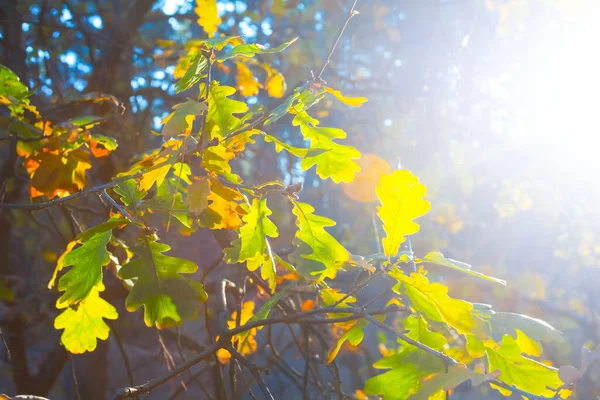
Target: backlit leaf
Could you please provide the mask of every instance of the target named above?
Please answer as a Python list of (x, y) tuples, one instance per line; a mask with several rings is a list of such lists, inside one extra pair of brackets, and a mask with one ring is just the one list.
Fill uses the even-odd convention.
[(506, 286), (506, 281), (485, 275), (481, 273), (472, 270), (471, 265), (444, 257), (442, 253), (438, 252), (431, 252), (427, 254), (422, 262), (430, 262), (439, 265), (448, 267), (458, 271), (463, 272), (472, 276), (476, 277), (493, 282)]
[[(232, 337), (232, 343), (238, 352), (245, 356), (254, 353), (257, 348), (256, 336), (257, 334), (257, 328), (253, 328)], [(255, 302), (251, 301), (247, 301), (243, 303), (240, 318), (240, 326), (246, 324), (254, 315)], [(232, 313), (231, 320), (228, 321), (228, 328), (233, 330), (237, 325), (237, 311)]]
[[(212, 229), (224, 229), (233, 230), (238, 228), (242, 225), (242, 221), (241, 217), (247, 213), (237, 202), (243, 200), (243, 196), (238, 191), (223, 185), (216, 179), (209, 179), (209, 183), (211, 191), (208, 197), (210, 203), (208, 208), (200, 217), (200, 222), (206, 227)], [(206, 218), (211, 215), (217, 218)]]
[(514, 339), (507, 335), (503, 337), (500, 348), (496, 349), (487, 348), (486, 352), (489, 364), (489, 371), (500, 371), (499, 379), (503, 382), (535, 395), (553, 398), (555, 391), (549, 388), (558, 389), (563, 384), (558, 375), (558, 370), (521, 355), (522, 351)]
[(146, 191), (139, 190), (138, 185), (133, 179), (131, 179), (119, 183), (114, 189), (114, 192), (120, 195), (120, 199), (123, 204), (132, 212), (134, 216), (138, 216), (138, 207), (140, 202), (144, 199), (147, 194)]
[(253, 74), (249, 67), (245, 64), (241, 62), (236, 63), (238, 73), (237, 74), (237, 88), (242, 96), (249, 97), (258, 95), (259, 90), (262, 86), (256, 79)]
[(417, 348), (412, 346), (405, 346), (398, 353), (385, 357), (374, 364), (372, 367), (391, 370), (368, 379), (365, 384), (365, 392), (370, 395), (383, 395), (385, 399), (404, 400), (419, 390), (422, 378), (438, 373), (444, 373), (444, 364), (435, 356)]
[(208, 99), (208, 104), (207, 125), (210, 132), (213, 132), (215, 126), (217, 128), (216, 135), (212, 133), (212, 137), (217, 135), (224, 136), (228, 133), (236, 128), (241, 122), (239, 118), (232, 114), (244, 113), (248, 111), (247, 105), (243, 102), (227, 98), (236, 92), (235, 88), (228, 86), (221, 86), (217, 81), (213, 81), (210, 87)]
[(170, 246), (158, 242), (154, 235), (145, 235), (140, 238), (140, 244), (132, 249), (137, 257), (125, 265), (119, 270), (118, 274), (121, 279), (137, 279), (126, 300), (126, 306), (129, 311), (135, 311), (144, 305), (144, 320), (147, 326), (155, 325), (159, 329), (181, 324), (183, 319), (195, 318), (197, 311), (197, 301), (206, 301), (207, 295), (203, 288), (201, 283), (180, 275), (195, 273), (198, 267), (191, 261), (165, 255), (164, 253), (170, 250)]
[(353, 346), (358, 346), (362, 341), (364, 337), (363, 329), (369, 324), (369, 320), (360, 320), (343, 334), (338, 340), (334, 348), (330, 351), (328, 355), (327, 364), (329, 364), (334, 360), (341, 348), (343, 344), (347, 341)]
[(473, 371), (463, 364), (457, 364), (455, 365), (449, 365), (447, 373), (440, 374), (422, 379), (422, 383), (418, 392), (410, 396), (408, 400), (428, 400), (432, 398), (432, 396), (441, 391), (447, 391), (453, 389), (468, 380), (471, 380), (473, 387), (477, 386), (487, 381), (496, 379), (496, 374), (484, 374)]
[(308, 250), (305, 254), (301, 249), (294, 252), (296, 258), (301, 257), (308, 260), (312, 260), (324, 266), (324, 269), (312, 272), (311, 275), (319, 275), (318, 281), (320, 281), (326, 278), (334, 279), (338, 269), (342, 267), (350, 258), (350, 254), (335, 238), (325, 231), (325, 227), (335, 226), (335, 221), (328, 218), (313, 214), (314, 208), (308, 204), (294, 201), (293, 214), (297, 217), (296, 224), (298, 228), (295, 238), (306, 245)]
[(326, 149), (316, 149), (300, 147), (295, 147), (281, 141), (275, 137), (268, 134), (263, 135), (265, 141), (274, 143), (277, 154), (278, 153), (285, 149), (289, 153), (297, 157), (306, 157), (304, 156), (314, 157), (319, 155), (327, 151)]
[(109, 328), (103, 319), (117, 319), (118, 315), (115, 308), (99, 296), (99, 291), (105, 290), (101, 283), (92, 290), (86, 298), (75, 306), (69, 308), (65, 303), (62, 308), (67, 307), (61, 314), (56, 317), (54, 324), (55, 329), (65, 329), (61, 336), (61, 342), (67, 350), (74, 354), (79, 354), (89, 351), (95, 350), (98, 339), (103, 340), (107, 340), (109, 333)]
[(283, 74), (272, 68), (267, 64), (263, 64), (264, 69), (267, 73), (267, 78), (265, 82), (264, 86), (268, 93), (270, 97), (277, 98), (282, 98), (286, 90), (286, 83)]
[(357, 163), (352, 160), (360, 157), (360, 152), (353, 147), (336, 143), (334, 139), (342, 139), (346, 137), (346, 133), (340, 129), (336, 128), (318, 127), (319, 121), (311, 117), (304, 111), (297, 114), (293, 121), (293, 126), (300, 126), (301, 131), (305, 139), (309, 140), (311, 149), (323, 150), (323, 153), (313, 156), (305, 156), (301, 162), (302, 169), (307, 170), (316, 165), (316, 172), (322, 179), (331, 178), (335, 183), (352, 181), (360, 169)]
[(356, 107), (361, 106), (364, 102), (368, 101), (368, 99), (363, 97), (347, 97), (341, 94), (340, 90), (336, 90), (328, 87), (324, 90), (331, 94), (344, 104), (349, 106)]
[(208, 206), (208, 196), (210, 193), (210, 188), (207, 179), (201, 179), (196, 181), (191, 185), (187, 187), (188, 193), (186, 200), (186, 203), (189, 207), (190, 211), (196, 214), (201, 214)]
[[(445, 323), (452, 327), (462, 334), (471, 333), (481, 333), (482, 326), (482, 322), (474, 317), (471, 312), (473, 305), (465, 301), (451, 298), (447, 296), (448, 288), (440, 283), (430, 283), (426, 277), (418, 273), (413, 273), (409, 276), (405, 275), (400, 269), (396, 268), (388, 274), (404, 286), (405, 293), (411, 301), (414, 308), (422, 313), (431, 320)], [(400, 294), (399, 284), (393, 290)]]
[(422, 199), (426, 190), (425, 186), (418, 182), (418, 178), (406, 170), (396, 170), (392, 174), (382, 176), (380, 184), (376, 189), (377, 195), (382, 205), (378, 207), (378, 214), (383, 223), (383, 226), (386, 233), (386, 237), (382, 239), (383, 247), (385, 255), (393, 258), (397, 254), (401, 243), (405, 241), (405, 236), (416, 233), (419, 229), (419, 225), (412, 220), (427, 213), (430, 209), (430, 203)]
[(258, 199), (254, 198), (248, 213), (243, 218), (244, 224), (238, 231), (239, 237), (231, 243), (233, 247), (228, 248), (224, 250), (226, 262), (233, 264), (246, 261), (247, 267), (251, 272), (261, 267), (261, 276), (264, 280), (268, 280), (271, 291), (274, 294), (276, 285), (276, 266), (268, 239), (278, 237), (278, 231), (276, 226), (268, 217), (272, 214), (271, 210), (267, 207), (266, 199)]
[(163, 138), (167, 140), (171, 138), (185, 133), (190, 129), (195, 118), (205, 111), (207, 111), (207, 106), (205, 102), (200, 102), (189, 99), (185, 102), (172, 106), (174, 111), (165, 118), (163, 122), (164, 124), (162, 131)]
[(223, 62), (238, 56), (245, 57), (253, 57), (257, 54), (271, 54), (283, 51), (297, 40), (296, 38), (284, 43), (274, 48), (268, 48), (262, 45), (258, 44), (241, 44), (234, 47), (224, 54), (218, 57), (216, 61)]
[(179, 80), (175, 84), (176, 94), (191, 88), (206, 76), (204, 72), (208, 65), (208, 60), (200, 53), (195, 54), (191, 54), (181, 60), (175, 72), (175, 77), (178, 77), (183, 71), (183, 74)]
[(492, 337), (498, 341), (506, 335), (510, 335), (516, 338), (516, 331), (520, 330), (526, 335), (535, 341), (549, 343), (549, 342), (564, 343), (565, 340), (562, 333), (549, 324), (544, 321), (521, 314), (502, 312), (494, 312), (490, 317), (490, 322)]
[(222, 22), (218, 15), (217, 8), (217, 0), (196, 0), (196, 6), (194, 10), (198, 18), (197, 23), (202, 27), (209, 37), (213, 37), (218, 29), (219, 24)]
[(106, 246), (110, 240), (112, 235), (112, 230), (98, 233), (83, 242), (81, 246), (72, 250), (64, 257), (63, 261), (64, 267), (72, 267), (69, 271), (59, 279), (58, 290), (64, 292), (61, 297), (57, 300), (57, 307), (62, 308), (71, 304), (77, 304), (86, 298), (93, 288), (102, 283), (102, 268), (109, 263), (110, 259)]

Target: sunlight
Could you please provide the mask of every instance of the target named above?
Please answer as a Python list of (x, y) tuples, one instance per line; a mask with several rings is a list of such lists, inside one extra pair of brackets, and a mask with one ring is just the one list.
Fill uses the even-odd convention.
[(591, 13), (589, 8), (585, 15), (581, 15), (569, 23), (566, 30), (559, 32), (564, 36), (552, 38), (553, 45), (543, 57), (547, 64), (540, 68), (538, 79), (541, 85), (533, 88), (540, 89), (538, 93), (534, 93), (529, 97), (537, 100), (537, 104), (533, 104), (534, 116), (524, 116), (528, 120), (534, 121), (538, 126), (532, 127), (536, 132), (540, 152), (545, 153), (549, 151), (554, 158), (555, 166), (566, 172), (586, 173), (595, 176), (600, 170), (600, 165), (597, 160), (597, 149), (600, 144), (600, 137), (598, 127), (598, 110), (600, 90), (600, 55), (597, 50), (600, 27), (597, 23), (600, 18), (600, 11), (597, 6)]

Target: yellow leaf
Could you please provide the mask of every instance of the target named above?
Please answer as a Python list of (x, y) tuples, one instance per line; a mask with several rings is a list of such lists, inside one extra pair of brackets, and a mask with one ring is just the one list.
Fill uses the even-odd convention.
[(430, 209), (430, 203), (422, 199), (426, 191), (426, 187), (418, 182), (418, 178), (406, 170), (396, 170), (392, 174), (382, 176), (380, 184), (376, 189), (377, 195), (382, 205), (378, 207), (378, 215), (383, 222), (383, 226), (386, 233), (386, 237), (382, 239), (384, 252), (386, 256), (394, 257), (398, 252), (401, 243), (405, 242), (405, 236), (418, 232), (419, 226), (414, 219), (427, 213)]
[(218, 29), (218, 25), (223, 21), (219, 18), (217, 8), (217, 0), (196, 0), (196, 7), (194, 10), (198, 18), (197, 23), (202, 27), (209, 37), (213, 37)]
[(198, 215), (202, 213), (208, 206), (208, 196), (210, 193), (210, 188), (207, 179), (201, 179), (195, 182), (187, 188), (188, 190), (188, 195), (186, 199), (186, 203), (189, 207), (191, 212)]
[(209, 181), (211, 191), (208, 200), (213, 202), (209, 205), (208, 209), (219, 215), (221, 219), (209, 228), (214, 229), (224, 229), (233, 230), (239, 228), (242, 224), (241, 216), (247, 213), (245, 211), (236, 201), (242, 200), (243, 196), (237, 191), (220, 184), (217, 179), (212, 179)]
[[(146, 191), (150, 190), (155, 183), (157, 183), (157, 186), (160, 186), (166, 177), (172, 165), (168, 164), (158, 168), (157, 168), (143, 175), (140, 181), (138, 186), (140, 190)], [(161, 161), (166, 161), (166, 159), (162, 160), (158, 160)]]
[[(482, 335), (484, 331), (482, 321), (475, 318), (471, 311), (474, 308), (472, 304), (462, 300), (450, 298), (447, 294), (448, 288), (442, 284), (436, 283), (430, 283), (426, 277), (418, 273), (411, 273), (410, 277), (405, 275), (401, 270), (397, 268), (390, 272), (390, 276), (404, 284), (405, 292), (408, 297), (411, 301), (412, 307), (423, 313), (431, 320), (440, 322), (444, 322), (455, 329), (462, 334), (472, 333), (476, 335)], [(398, 287), (394, 287), (394, 291), (400, 294)]]
[(227, 364), (229, 361), (231, 357), (231, 353), (227, 350), (223, 348), (222, 348), (217, 351), (217, 355), (218, 359), (221, 364)]
[(520, 330), (516, 329), (516, 337), (515, 341), (516, 343), (523, 353), (527, 354), (527, 355), (539, 357), (541, 355), (542, 349), (540, 345), (535, 341), (530, 338), (524, 333)]
[(283, 97), (286, 90), (286, 83), (284, 78), (282, 74), (276, 70), (265, 64), (263, 66), (268, 75), (265, 83), (265, 87), (270, 97), (279, 98)]
[(324, 89), (335, 97), (341, 102), (346, 105), (354, 107), (358, 107), (362, 105), (363, 103), (368, 101), (368, 99), (364, 97), (349, 97), (345, 96), (338, 90), (336, 90), (328, 87)]
[[(257, 347), (256, 339), (257, 329), (255, 328), (232, 337), (232, 344), (236, 345), (236, 349), (244, 356), (254, 353), (256, 351)], [(239, 326), (246, 324), (254, 315), (255, 302), (251, 301), (245, 301), (242, 307)], [(230, 330), (237, 326), (237, 311), (232, 313), (231, 320), (228, 321), (228, 326)]]
[(248, 66), (241, 62), (236, 63), (238, 73), (237, 74), (237, 88), (242, 96), (249, 97), (258, 95), (259, 90), (262, 86), (255, 78), (252, 72)]
[[(555, 394), (555, 390), (562, 386), (563, 383), (559, 377), (557, 369), (545, 365), (529, 358), (522, 356), (522, 350), (511, 336), (505, 335), (502, 340), (500, 348), (496, 349), (486, 349), (490, 371), (500, 371), (499, 379), (509, 385), (513, 385), (518, 388), (534, 395), (547, 397), (551, 398)], [(496, 389), (506, 395), (506, 391), (492, 385)]]
[(103, 319), (117, 319), (118, 315), (115, 308), (99, 296), (99, 292), (104, 291), (104, 287), (101, 282), (88, 296), (75, 307), (68, 307), (59, 315), (55, 319), (54, 325), (56, 329), (65, 329), (61, 336), (61, 342), (71, 353), (80, 354), (89, 351), (93, 351), (96, 347), (98, 339), (103, 340), (107, 340), (109, 333), (109, 328)]
[(65, 250), (59, 258), (58, 257), (57, 263), (50, 281), (49, 280), (48, 288), (51, 289), (54, 287), (56, 279), (58, 274), (64, 267), (64, 259), (68, 253), (72, 252), (71, 251), (78, 242), (78, 240), (73, 240), (67, 244), (67, 246)]

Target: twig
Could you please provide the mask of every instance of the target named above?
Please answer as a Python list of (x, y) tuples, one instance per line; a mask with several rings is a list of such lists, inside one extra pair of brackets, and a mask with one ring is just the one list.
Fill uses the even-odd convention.
[(107, 189), (114, 187), (121, 183), (129, 180), (138, 178), (149, 172), (171, 163), (171, 161), (166, 161), (166, 162), (152, 166), (143, 171), (141, 171), (132, 175), (117, 178), (108, 183), (87, 189), (62, 198), (55, 198), (48, 201), (37, 203), (0, 203), (0, 208), (24, 209), (33, 210), (41, 210), (65, 203), (100, 192)]
[(353, 17), (359, 13), (355, 10), (358, 0), (354, 0), (353, 4), (346, 19), (339, 32), (329, 52), (325, 62), (322, 67), (318, 75), (316, 76), (315, 81), (321, 81), (323, 74), (330, 62), (333, 54), (348, 24)]
[[(154, 379), (142, 385), (123, 388), (119, 389), (113, 398), (115, 400), (122, 399), (148, 392), (159, 386), (203, 360), (209, 357), (221, 348), (227, 348), (230, 344), (230, 338), (234, 335), (244, 332), (257, 327), (282, 323), (291, 324), (308, 324), (315, 323), (320, 324), (328, 322), (330, 323), (339, 322), (341, 318), (329, 319), (322, 319), (307, 320), (306, 317), (331, 313), (347, 313), (352, 315), (343, 318), (347, 320), (364, 318), (363, 310), (355, 308), (336, 308), (327, 307), (314, 310), (292, 314), (286, 316), (269, 318), (262, 320), (250, 322), (242, 326), (230, 330), (222, 334), (219, 341), (206, 348), (206, 350), (200, 353), (191, 359), (178, 365), (165, 375)], [(396, 312), (403, 308), (395, 306), (391, 306), (381, 310), (373, 311), (373, 315), (391, 312)]]
[(81, 400), (81, 394), (80, 396), (79, 386), (76, 374), (73, 354), (70, 354), (70, 358), (71, 370), (72, 378), (75, 390), (75, 392), (77, 400)]
[(116, 328), (115, 324), (109, 321), (109, 325), (113, 334), (116, 343), (120, 353), (123, 359), (124, 364), (128, 378), (128, 382), (130, 386), (134, 386), (134, 379), (129, 360), (122, 342), (121, 337), (119, 333)]
[(220, 348), (222, 347), (222, 343), (216, 343), (207, 348), (204, 352), (200, 353), (188, 361), (180, 364), (171, 371), (164, 375), (151, 380), (143, 385), (128, 387), (119, 389), (114, 396), (112, 400), (120, 400), (129, 397), (133, 397), (140, 394), (146, 393), (163, 384), (172, 378), (208, 357), (212, 355)]
[(260, 368), (256, 366), (249, 361), (236, 350), (233, 346), (229, 345), (227, 349), (231, 353), (233, 357), (248, 369), (254, 377), (266, 398), (273, 400), (274, 399), (263, 379), (259, 372)]
[(110, 204), (116, 208), (122, 215), (132, 222), (136, 222), (133, 216), (113, 199), (106, 191), (106, 189), (103, 189), (100, 194), (100, 196), (107, 200)]

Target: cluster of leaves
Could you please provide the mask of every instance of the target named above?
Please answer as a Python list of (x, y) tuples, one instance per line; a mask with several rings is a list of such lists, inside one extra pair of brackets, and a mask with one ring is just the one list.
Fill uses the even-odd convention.
[[(94, 350), (98, 339), (105, 340), (110, 332), (105, 320), (119, 317), (114, 307), (102, 299), (104, 271), (111, 264), (129, 291), (125, 306), (131, 313), (143, 307), (145, 325), (161, 329), (176, 326), (197, 315), (198, 304), (209, 297), (201, 283), (187, 276), (199, 269), (195, 263), (165, 254), (171, 249), (160, 240), (150, 225), (149, 214), (162, 214), (167, 229), (173, 224), (188, 235), (201, 228), (230, 230), (236, 237), (224, 251), (224, 260), (230, 264), (244, 263), (249, 271), (260, 270), (261, 279), (267, 281), (272, 297), (254, 314), (255, 301), (245, 301), (239, 315), (233, 314), (228, 328), (266, 319), (272, 307), (288, 292), (277, 287), (280, 276), (291, 273), (294, 278), (317, 286), (323, 307), (350, 308), (357, 299), (332, 287), (339, 274), (350, 268), (363, 268), (370, 274), (384, 274), (395, 283), (391, 304), (408, 305), (409, 315), (397, 322), (401, 335), (393, 346), (385, 345), (385, 354), (373, 367), (388, 370), (367, 380), (363, 392), (392, 399), (443, 398), (444, 393), (469, 380), (475, 385), (488, 381), (504, 383), (490, 385), (505, 394), (512, 390), (537, 396), (567, 398), (563, 383), (572, 383), (590, 363), (584, 363), (581, 370), (563, 367), (562, 372), (543, 363), (541, 342), (562, 339), (560, 334), (544, 322), (514, 314), (494, 312), (491, 307), (449, 297), (446, 285), (431, 281), (424, 264), (436, 264), (502, 285), (506, 282), (474, 271), (469, 266), (434, 252), (420, 258), (399, 248), (406, 239), (420, 230), (415, 220), (429, 212), (430, 204), (423, 199), (427, 188), (408, 170), (385, 171), (373, 177), (360, 177), (359, 150), (342, 142), (347, 133), (338, 128), (325, 127), (308, 112), (326, 96), (331, 96), (348, 106), (359, 106), (367, 99), (347, 97), (318, 80), (309, 81), (284, 98), (285, 82), (282, 75), (269, 65), (256, 61), (255, 56), (284, 51), (294, 40), (273, 48), (244, 43), (240, 37), (214, 37), (218, 20), (213, 2), (197, 0), (198, 21), (210, 38), (187, 43), (175, 71), (177, 92), (197, 90), (199, 95), (175, 106), (162, 123), (163, 146), (141, 157), (131, 168), (115, 177), (112, 192), (103, 194), (117, 206), (118, 214), (76, 236), (59, 259), (49, 285), (62, 293), (55, 306), (62, 311), (55, 319), (55, 328), (64, 330), (61, 341), (73, 354)], [(316, 214), (312, 206), (297, 199), (299, 188), (272, 181), (247, 187), (229, 164), (259, 138), (299, 159), (302, 170), (314, 168), (320, 178), (350, 184), (356, 177), (377, 182), (369, 196), (379, 199), (378, 215), (386, 233), (382, 241), (383, 255), (358, 259), (325, 229), (336, 225), (333, 220)], [(19, 155), (30, 176), (30, 197), (65, 197), (87, 187), (85, 171), (91, 167), (90, 157), (103, 157), (116, 148), (115, 140), (89, 132), (96, 120), (88, 118), (50, 127), (27, 101), (28, 91), (8, 69), (0, 69), (5, 84), (0, 99), (12, 116), (1, 121), (19, 134)], [(277, 254), (269, 242), (279, 234), (267, 203), (272, 193), (285, 195), (296, 221), (295, 248), (287, 259)], [(271, 111), (250, 111), (246, 103), (233, 98), (236, 88), (223, 85), (213, 78), (213, 69), (226, 70), (231, 65), (237, 67), (237, 89), (242, 96), (255, 96), (261, 87), (282, 103)], [(359, 346), (368, 327), (381, 319), (364, 318), (332, 325), (340, 337), (327, 356), (330, 364), (346, 344)], [(266, 132), (269, 125), (289, 114), (305, 140), (305, 147), (296, 147)], [(231, 342), (243, 356), (256, 352), (257, 327), (234, 336)], [(137, 229), (137, 244), (125, 244), (116, 233), (121, 229)], [(263, 85), (255, 78), (251, 69), (262, 70), (267, 76)], [(116, 256), (115, 248), (124, 250), (126, 258)], [(175, 52), (171, 43), (163, 43), (165, 49)], [(333, 312), (328, 316), (335, 318), (345, 314)], [(219, 356), (226, 363), (227, 353)]]

